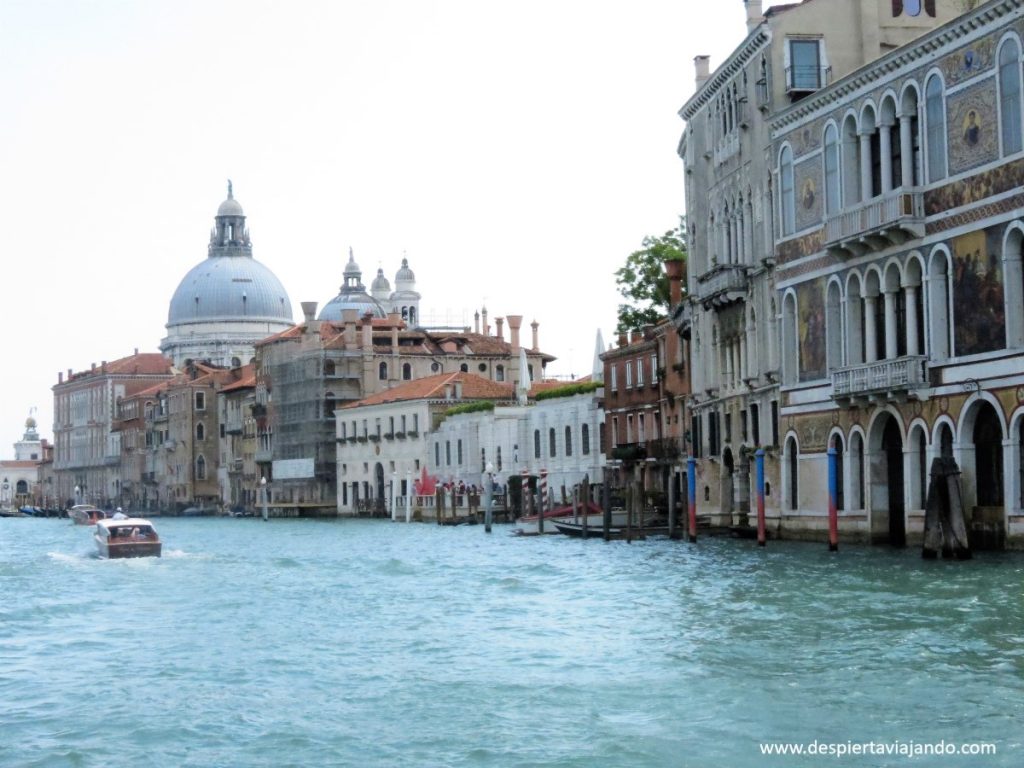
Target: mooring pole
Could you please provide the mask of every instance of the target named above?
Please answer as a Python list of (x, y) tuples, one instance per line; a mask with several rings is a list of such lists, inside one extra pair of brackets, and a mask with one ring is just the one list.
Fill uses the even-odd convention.
[(544, 517), (548, 507), (547, 491), (548, 473), (546, 469), (541, 469), (539, 482), (540, 486), (540, 493), (538, 515), (538, 531), (544, 534)]
[(687, 476), (688, 508), (689, 542), (694, 544), (697, 540), (697, 529), (696, 514), (697, 510), (696, 491), (696, 458), (690, 456), (687, 461)]
[(674, 472), (670, 469), (668, 485), (669, 535), (669, 539), (674, 539), (678, 538), (677, 521), (677, 511), (676, 506), (677, 502), (676, 493), (676, 484), (674, 478)]
[(829, 531), (829, 551), (834, 552), (838, 550), (838, 513), (837, 508), (838, 486), (838, 470), (837, 451), (834, 445), (830, 445), (827, 452), (828, 460), (828, 481), (829, 503), (828, 511)]
[(492, 529), (493, 509), (493, 464), (489, 463), (486, 466), (486, 471), (484, 477), (485, 527), (485, 532), (490, 534)]
[(757, 518), (757, 540), (759, 546), (765, 546), (766, 542), (765, 507), (765, 497), (764, 463), (765, 455), (764, 450), (759, 448), (755, 453), (756, 465)]

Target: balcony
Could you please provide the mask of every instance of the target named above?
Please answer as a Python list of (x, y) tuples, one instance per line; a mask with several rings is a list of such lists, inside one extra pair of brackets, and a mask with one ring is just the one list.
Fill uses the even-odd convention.
[(229, 417), (226, 423), (225, 428), (226, 434), (242, 434), (243, 430), (243, 421), (240, 417), (234, 418)]
[(721, 306), (744, 300), (747, 292), (746, 268), (741, 265), (718, 265), (698, 279), (697, 294), (705, 308)]
[(827, 249), (847, 255), (858, 256), (870, 251), (879, 251), (905, 242), (910, 239), (923, 237), (925, 231), (923, 197), (922, 192), (901, 190), (873, 200), (829, 217), (826, 222), (825, 233), (825, 244)]
[(910, 399), (927, 399), (923, 391), (929, 387), (925, 356), (906, 356), (893, 359), (855, 365), (833, 370), (831, 374), (834, 400), (846, 402), (861, 400), (868, 402)]
[(260, 449), (255, 452), (255, 461), (258, 463), (270, 463), (274, 457), (271, 449)]
[(685, 299), (671, 309), (671, 321), (677, 332), (686, 339), (690, 338), (694, 312), (693, 305)]
[(618, 460), (627, 463), (646, 460), (647, 456), (647, 443), (628, 443), (626, 444), (619, 444), (613, 447), (611, 453), (611, 459)]

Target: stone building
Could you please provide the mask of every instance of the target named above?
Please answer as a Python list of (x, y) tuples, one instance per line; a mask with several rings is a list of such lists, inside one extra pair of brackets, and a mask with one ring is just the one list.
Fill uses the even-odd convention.
[(119, 401), (167, 380), (172, 376), (171, 362), (158, 353), (140, 353), (136, 350), (133, 355), (110, 362), (104, 361), (78, 373), (68, 368), (67, 374), (58, 373), (58, 382), (54, 387), (54, 474), (57, 498), (63, 502), (110, 505), (122, 495), (121, 433), (114, 429)]
[[(257, 343), (255, 406), (257, 441), (256, 458), (260, 475), (271, 483), (271, 501), (279, 514), (334, 515), (338, 508), (337, 465), (335, 408), (419, 379), (440, 374), (467, 372), (498, 383), (517, 385), (521, 316), (508, 316), (510, 340), (503, 338), (504, 319), (498, 318), (496, 334), (471, 332), (467, 329), (413, 329), (396, 313), (388, 314), (362, 287), (360, 271), (350, 254), (342, 290), (321, 317), (340, 312), (340, 321), (317, 319), (315, 302), (303, 303), (304, 323)], [(533, 347), (526, 350), (529, 372), (540, 371), (554, 358), (537, 349), (537, 327), (534, 323)]]
[(294, 323), (290, 298), (278, 279), (267, 267), (253, 258), (252, 246), (243, 209), (235, 199), (229, 182), (227, 198), (218, 208), (208, 248), (208, 256), (185, 275), (172, 296), (169, 307), (166, 338), (161, 342), (160, 349), (180, 371), (190, 361), (201, 361), (225, 368), (237, 368), (252, 361), (256, 341), (287, 329)]
[(220, 387), (217, 398), (220, 441), (220, 456), (218, 475), (222, 503), (226, 509), (237, 512), (254, 511), (258, 501), (258, 474), (255, 460), (256, 446), (256, 422), (253, 414), (256, 380), (254, 364), (231, 371), (231, 378)]
[(1024, 51), (1024, 1), (992, 0), (837, 80), (771, 118), (773, 171), (780, 181), (776, 210), (776, 296), (781, 310), (782, 406), (782, 530), (798, 534), (825, 527), (827, 447), (837, 449), (841, 535), (897, 545), (921, 542), (931, 460), (943, 454), (955, 458), (960, 468), (970, 536), (976, 548), (1024, 544), (1024, 493), (1021, 447), (1024, 442), (1024, 282), (1022, 271), (1024, 158), (1022, 91)]
[[(696, 57), (697, 90), (679, 112), (687, 124), (678, 149), (684, 165), (689, 241), (688, 294), (683, 306), (672, 311), (675, 324), (691, 339), (691, 452), (697, 459), (698, 504), (719, 524), (739, 523), (751, 506), (754, 449), (766, 447), (766, 509), (776, 519), (783, 508), (780, 491), (780, 397), (779, 300), (775, 252), (775, 240), (810, 226), (811, 212), (822, 203), (820, 191), (804, 177), (776, 176), (777, 163), (769, 127), (770, 118), (961, 12), (962, 0), (936, 0), (913, 6), (888, 0), (814, 0), (771, 7), (763, 12), (760, 0), (745, 0), (748, 21), (746, 38), (712, 74), (707, 57)], [(775, 216), (779, 195), (798, 195), (802, 204)]]
[(39, 438), (36, 419), (31, 414), (25, 421), (25, 431), (21, 439), (14, 443), (14, 458), (0, 460), (0, 508), (16, 508), (27, 505), (57, 506), (56, 501), (52, 496), (52, 481), (47, 485), (46, 478), (40, 477), (40, 468), (46, 463), (52, 461), (52, 448), (45, 439)]

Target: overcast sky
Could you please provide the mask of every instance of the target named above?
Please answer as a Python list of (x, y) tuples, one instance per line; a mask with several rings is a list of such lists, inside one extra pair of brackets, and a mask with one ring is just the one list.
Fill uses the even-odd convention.
[(41, 435), (52, 438), (52, 389), (58, 372), (157, 348), (165, 333), (169, 299), (187, 271), (206, 257), (209, 232), (229, 177), (248, 218), (255, 258), (273, 270), (288, 292), (298, 321), (301, 301), (325, 303), (337, 294), (350, 245), (369, 285), (380, 266), (392, 283), (404, 252), (416, 274), (424, 319), (472, 325), (474, 311), (486, 305), (491, 317), (518, 314), (540, 323), (540, 347), (558, 358), (548, 373), (584, 375), (591, 371), (596, 331), (612, 342), (619, 299), (612, 274), (646, 235), (664, 233), (684, 211), (682, 165), (675, 153), (683, 125), (676, 112), (694, 89), (693, 56), (708, 53), (714, 67), (746, 36), (742, 0), (642, 0), (333, 0), (0, 0), (0, 217), (2, 365), (0, 457), (10, 457), (30, 408), (37, 408)]

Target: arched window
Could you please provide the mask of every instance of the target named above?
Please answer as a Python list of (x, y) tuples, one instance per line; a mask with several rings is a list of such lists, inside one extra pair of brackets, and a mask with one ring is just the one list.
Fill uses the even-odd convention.
[(791, 437), (787, 442), (786, 453), (789, 473), (788, 476), (789, 481), (788, 496), (789, 508), (792, 510), (798, 510), (799, 489), (798, 484), (799, 480), (798, 463), (798, 453), (796, 440)]
[(206, 459), (201, 455), (196, 458), (196, 464), (195, 468), (197, 480), (206, 480)]
[(1010, 37), (1005, 40), (999, 51), (999, 91), (1000, 98), (1002, 151), (1004, 156), (1022, 151), (1021, 77), (1020, 48), (1017, 39)]
[(571, 427), (567, 426), (565, 428), (565, 454), (567, 457), (572, 455), (572, 434)]
[(945, 109), (943, 94), (944, 88), (941, 78), (937, 75), (933, 75), (927, 82), (925, 98), (926, 108), (927, 164), (929, 183), (945, 178), (946, 174), (946, 132)]
[(403, 364), (402, 371), (402, 376), (403, 380), (411, 380), (412, 376), (412, 369), (411, 364), (407, 362)]
[(929, 269), (928, 298), (930, 323), (929, 332), (929, 354), (933, 359), (940, 360), (949, 358), (952, 354), (951, 336), (950, 299), (952, 284), (949, 254), (942, 248), (937, 248), (931, 255)]
[(838, 132), (835, 126), (831, 124), (826, 128), (824, 140), (825, 190), (825, 210), (828, 215), (837, 213), (841, 207), (840, 154)]
[(502, 383), (505, 379), (505, 373), (504, 366), (499, 364), (495, 366), (495, 380)]
[(205, 425), (201, 422), (196, 424), (196, 440), (201, 441), (205, 440)]
[[(590, 451), (590, 445), (589, 424), (583, 424), (581, 430), (581, 451), (583, 455), (589, 455)], [(1021, 423), (1024, 423), (1023, 419)]]
[(468, 372), (468, 364), (464, 363), (463, 362), (460, 366), (460, 371), (466, 373), (464, 372)]
[(843, 343), (842, 320), (840, 288), (838, 283), (831, 282), (828, 287), (826, 297), (826, 311), (825, 315), (826, 331), (826, 366), (829, 371), (843, 367)]
[(783, 345), (782, 354), (783, 376), (784, 382), (788, 384), (796, 383), (798, 376), (798, 336), (796, 298), (792, 292), (785, 296), (783, 307), (783, 316), (782, 339)]
[(383, 381), (387, 380), (388, 376), (388, 370), (386, 362), (380, 362), (379, 367), (378, 376), (379, 380)]
[(784, 147), (780, 156), (781, 211), (782, 235), (787, 236), (795, 233), (795, 192), (793, 158), (791, 149), (787, 146)]
[(549, 433), (549, 457), (555, 457), (556, 453), (556, 432), (554, 428), (550, 428)]

